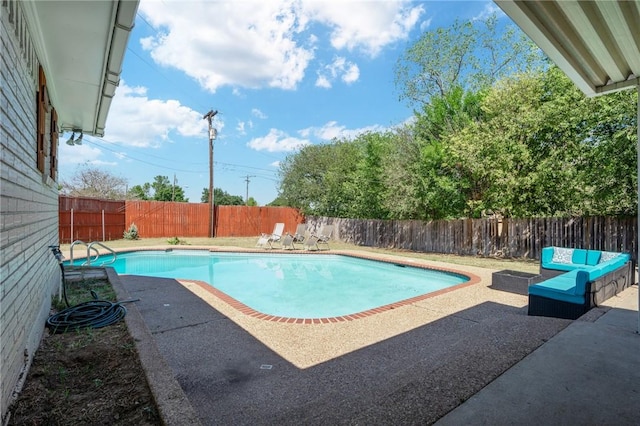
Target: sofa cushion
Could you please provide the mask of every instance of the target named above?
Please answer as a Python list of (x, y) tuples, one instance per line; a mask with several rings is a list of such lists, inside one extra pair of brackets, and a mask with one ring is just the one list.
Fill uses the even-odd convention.
[(549, 246), (542, 248), (541, 257), (541, 263), (545, 264), (548, 263), (552, 262), (552, 260), (554, 253), (554, 247), (550, 246)]
[(625, 265), (630, 259), (630, 255), (627, 253), (618, 253), (618, 255), (611, 259), (594, 266), (589, 269), (590, 281), (593, 281), (608, 273), (612, 272), (617, 269)]
[(588, 278), (588, 272), (581, 270), (574, 270), (528, 287), (529, 294), (576, 304), (584, 304), (586, 289)]
[(572, 260), (571, 263), (578, 265), (586, 265), (587, 263), (587, 250), (583, 249), (574, 249), (572, 256)]
[(596, 265), (600, 262), (601, 255), (601, 251), (597, 250), (588, 250), (587, 255), (587, 259), (586, 264), (591, 266)]
[(554, 263), (567, 264), (572, 263), (572, 258), (574, 249), (568, 248), (554, 247), (552, 261)]

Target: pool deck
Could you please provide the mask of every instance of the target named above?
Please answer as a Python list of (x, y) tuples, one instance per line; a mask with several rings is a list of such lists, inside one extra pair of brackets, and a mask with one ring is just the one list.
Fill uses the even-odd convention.
[[(527, 296), (489, 288), (493, 270), (405, 258), (430, 267), (459, 270), (479, 277), (476, 283), (350, 321), (307, 324), (268, 321), (245, 314), (194, 282), (109, 274), (120, 299), (140, 298), (128, 306), (127, 321), (166, 425), (207, 424), (431, 424), (439, 420), (440, 424), (569, 424), (592, 418), (599, 424), (631, 424), (640, 417), (640, 404), (636, 403), (640, 388), (640, 337), (637, 333), (638, 311), (637, 285), (632, 287), (576, 321), (526, 316)], [(397, 261), (399, 256), (379, 256)]]

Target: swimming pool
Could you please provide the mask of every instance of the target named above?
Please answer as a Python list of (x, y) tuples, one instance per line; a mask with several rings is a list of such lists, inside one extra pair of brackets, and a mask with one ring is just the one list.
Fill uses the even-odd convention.
[(341, 317), (367, 311), (456, 286), (469, 281), (469, 277), (465, 275), (334, 254), (227, 253), (192, 250), (173, 250), (169, 251), (144, 251), (121, 253), (111, 266), (120, 274), (126, 274), (192, 280), (205, 283), (256, 311), (268, 315), (287, 318), (322, 318)]

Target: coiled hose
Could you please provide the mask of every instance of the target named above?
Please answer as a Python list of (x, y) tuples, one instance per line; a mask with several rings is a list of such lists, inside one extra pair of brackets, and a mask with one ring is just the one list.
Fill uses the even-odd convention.
[(121, 303), (115, 303), (103, 300), (93, 300), (70, 307), (50, 316), (47, 320), (46, 325), (54, 335), (55, 334), (87, 328), (98, 329), (116, 323), (125, 317), (127, 310)]
[(87, 328), (98, 329), (116, 323), (125, 317), (127, 310), (121, 303), (131, 302), (136, 300), (125, 301), (116, 303), (103, 300), (98, 300), (98, 296), (92, 289), (91, 293), (94, 300), (71, 306), (67, 298), (64, 268), (62, 261), (62, 254), (58, 246), (49, 246), (59, 263), (62, 275), (62, 286), (64, 298), (67, 308), (57, 313), (50, 316), (46, 321), (46, 325), (53, 334), (57, 334)]

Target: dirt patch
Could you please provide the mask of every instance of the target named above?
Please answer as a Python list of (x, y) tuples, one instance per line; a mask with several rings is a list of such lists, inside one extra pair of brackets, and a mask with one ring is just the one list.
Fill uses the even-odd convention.
[[(47, 331), (35, 356), (24, 386), (18, 398), (9, 409), (9, 425), (75, 425), (79, 424), (104, 425), (158, 425), (162, 424), (134, 344), (124, 321), (98, 329), (86, 329), (59, 334), (51, 334)], [(100, 299), (113, 301), (114, 295), (107, 279), (89, 282), (67, 283), (67, 294), (71, 305), (91, 299), (90, 289), (100, 295)], [(58, 309), (66, 307), (59, 304)]]

